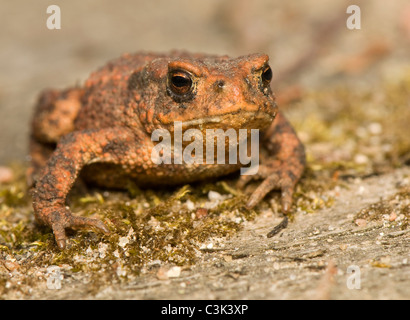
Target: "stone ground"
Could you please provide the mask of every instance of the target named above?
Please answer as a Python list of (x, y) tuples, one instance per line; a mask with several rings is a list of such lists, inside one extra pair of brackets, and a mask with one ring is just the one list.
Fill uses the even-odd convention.
[[(410, 205), (410, 132), (407, 124), (410, 117), (410, 7), (405, 0), (388, 3), (384, 1), (356, 2), (362, 10), (362, 30), (346, 29), (346, 5), (344, 1), (321, 2), (306, 0), (292, 4), (275, 1), (137, 1), (88, 1), (86, 6), (80, 1), (61, 2), (62, 29), (52, 31), (45, 28), (47, 1), (0, 1), (0, 176), (17, 162), (25, 164), (30, 117), (38, 92), (47, 87), (63, 87), (83, 82), (88, 73), (106, 61), (124, 52), (143, 50), (164, 51), (175, 49), (237, 55), (260, 51), (270, 54), (275, 79), (273, 85), (279, 101), (307, 148), (310, 173), (302, 180), (303, 189), (294, 197), (309, 198), (309, 206), (297, 201), (294, 219), (277, 237), (267, 238), (266, 233), (281, 220), (274, 204), (264, 203), (253, 220), (245, 221), (241, 230), (228, 236), (214, 236), (199, 243), (195, 262), (178, 264), (156, 259), (146, 262), (138, 275), (129, 275), (129, 265), (116, 265), (116, 278), (90, 269), (73, 270), (72, 263), (55, 263), (58, 253), (50, 239), (33, 239), (32, 235), (42, 234), (47, 238), (47, 231), (33, 232), (32, 208), (25, 202), (10, 204), (5, 199), (8, 194), (24, 197), (14, 184), (0, 183), (0, 299), (410, 299), (409, 209)], [(91, 261), (100, 238), (73, 234), (73, 243), (79, 242), (78, 260)], [(60, 290), (53, 289), (53, 265), (62, 277)], [(324, 182), (310, 193), (306, 189), (322, 178)], [(19, 230), (29, 230), (30, 238), (19, 238)], [(349, 274), (348, 268), (359, 268), (361, 274)], [(352, 289), (350, 284), (360, 284), (360, 289)], [(82, 241), (91, 245), (81, 247)]]

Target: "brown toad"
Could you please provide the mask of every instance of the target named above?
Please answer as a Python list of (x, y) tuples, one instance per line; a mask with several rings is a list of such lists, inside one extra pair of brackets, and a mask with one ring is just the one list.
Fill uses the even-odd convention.
[(255, 175), (242, 175), (237, 184), (242, 187), (252, 179), (264, 179), (250, 197), (246, 206), (252, 208), (273, 189), (280, 189), (282, 193), (282, 206), (285, 213), (290, 210), (295, 185), (301, 176), (305, 166), (304, 148), (289, 123), (278, 110), (270, 86), (272, 72), (268, 64), (268, 55), (254, 54), (236, 58), (181, 52), (172, 52), (168, 54), (140, 53), (124, 55), (91, 74), (83, 86), (62, 90), (46, 90), (40, 96), (33, 119), (30, 146), (32, 164), (28, 172), (28, 178), (33, 185), (33, 205), (36, 219), (52, 228), (59, 248), (64, 248), (66, 243), (65, 227), (93, 227), (105, 233), (109, 232), (106, 226), (99, 220), (72, 215), (65, 203), (67, 195), (81, 171), (85, 178), (95, 184), (107, 187), (123, 187), (127, 178), (141, 185), (155, 184), (160, 185), (185, 183), (228, 174), (239, 169), (242, 165), (240, 161), (231, 164), (195, 163), (155, 164), (151, 156), (155, 144), (151, 135), (155, 129), (165, 128), (174, 136), (174, 121), (182, 122), (182, 130), (197, 129), (205, 133), (206, 129), (260, 130), (262, 147), (269, 156), (259, 167)]

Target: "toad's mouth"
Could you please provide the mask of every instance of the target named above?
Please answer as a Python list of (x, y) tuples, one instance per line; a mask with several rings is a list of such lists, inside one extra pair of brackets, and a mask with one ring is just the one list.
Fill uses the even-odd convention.
[[(175, 121), (182, 121), (182, 128), (184, 131), (193, 128), (202, 130), (211, 129), (222, 129), (226, 130), (231, 128), (236, 129), (258, 129), (263, 130), (270, 126), (276, 115), (276, 113), (268, 113), (263, 111), (253, 112), (248, 111), (246, 112), (241, 111), (232, 113), (221, 114), (213, 116), (208, 116), (200, 118), (187, 120), (179, 120), (175, 119)], [(166, 129), (168, 129), (172, 132), (173, 123), (163, 124), (171, 127)]]
[[(252, 146), (255, 142), (254, 137), (259, 138), (259, 131), (266, 131), (272, 123), (277, 113), (270, 113), (260, 110), (256, 112), (248, 111), (234, 112), (192, 119), (177, 119), (162, 126), (167, 132), (167, 138), (161, 142), (171, 143), (171, 149), (178, 147), (180, 151), (189, 145), (191, 151), (187, 154), (192, 154), (192, 150), (199, 153), (198, 157), (205, 157), (202, 162), (206, 164), (210, 157), (216, 161), (221, 156), (216, 153), (211, 155), (206, 151), (206, 154), (199, 150), (208, 150), (209, 146), (218, 145), (216, 150), (222, 150), (226, 161), (230, 160), (231, 152), (225, 152), (225, 150), (237, 150), (238, 145), (242, 149), (245, 145), (245, 150), (249, 149), (253, 152)], [(220, 149), (219, 143), (225, 147)], [(152, 141), (158, 141), (157, 137)], [(210, 152), (214, 151), (213, 146)]]

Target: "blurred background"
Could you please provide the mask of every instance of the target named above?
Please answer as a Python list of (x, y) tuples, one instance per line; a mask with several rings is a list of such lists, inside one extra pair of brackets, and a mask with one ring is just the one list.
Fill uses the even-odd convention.
[[(176, 49), (236, 56), (256, 52), (269, 53), (274, 74), (273, 89), (278, 95), (279, 101), (285, 109), (288, 101), (298, 96), (300, 91), (342, 85), (354, 91), (366, 87), (377, 86), (378, 82), (398, 77), (410, 72), (410, 2), (406, 0), (385, 1), (381, 0), (365, 1), (321, 1), (303, 0), (297, 1), (249, 0), (177, 0), (173, 1), (159, 0), (144, 1), (128, 0), (111, 1), (107, 0), (65, 1), (35, 0), (0, 1), (0, 164), (26, 160), (30, 118), (39, 92), (46, 87), (62, 88), (82, 83), (91, 72), (109, 60), (125, 52), (148, 51), (166, 51)], [(61, 30), (50, 30), (46, 28), (47, 7), (53, 4), (59, 5), (61, 12)], [(361, 8), (361, 30), (349, 30), (346, 26), (347, 15), (346, 10), (351, 3)]]

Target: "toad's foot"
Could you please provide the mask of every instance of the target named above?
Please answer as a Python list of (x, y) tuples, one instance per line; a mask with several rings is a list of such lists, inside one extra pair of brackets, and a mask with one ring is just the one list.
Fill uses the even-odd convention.
[(300, 176), (299, 172), (294, 172), (284, 163), (280, 164), (280, 161), (274, 161), (274, 163), (260, 166), (257, 174), (253, 175), (244, 175), (240, 177), (237, 186), (242, 189), (250, 180), (264, 179), (263, 181), (252, 194), (248, 200), (247, 205), (248, 208), (253, 208), (271, 191), (275, 189), (281, 190), (281, 201), (283, 213), (286, 214), (290, 212), (292, 204), (292, 198), (295, 186)]
[(266, 165), (261, 165), (259, 169), (258, 173), (254, 175), (243, 175), (239, 180), (237, 186), (242, 189), (249, 181), (259, 179), (264, 179), (264, 180), (251, 195), (246, 205), (248, 208), (252, 208), (258, 204), (271, 190), (277, 189), (281, 190), (281, 196), (282, 212), (285, 214), (284, 219), (267, 234), (268, 238), (272, 237), (277, 234), (283, 229), (287, 227), (288, 221), (287, 213), (288, 215), (290, 213), (292, 204), (292, 198), (294, 191), (294, 189), (299, 177), (296, 173), (291, 171), (287, 165), (279, 165), (278, 167)]
[(109, 234), (110, 232), (103, 222), (97, 219), (95, 219), (77, 216), (72, 215), (68, 209), (64, 207), (49, 207), (36, 214), (36, 219), (52, 228), (55, 238), (56, 242), (58, 246), (61, 250), (65, 249), (66, 245), (66, 239), (65, 228), (71, 228), (75, 229), (78, 228), (91, 228), (101, 232), (105, 234)]

